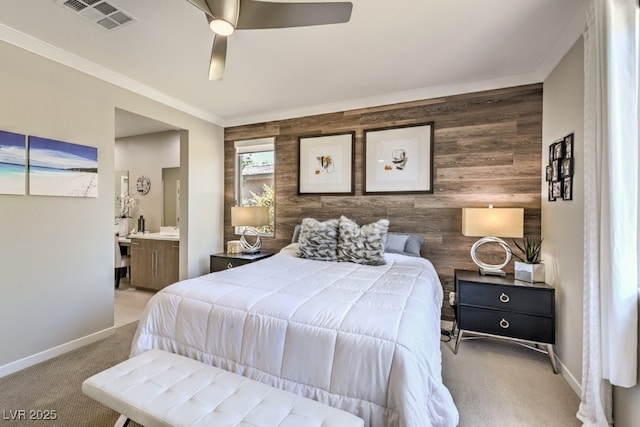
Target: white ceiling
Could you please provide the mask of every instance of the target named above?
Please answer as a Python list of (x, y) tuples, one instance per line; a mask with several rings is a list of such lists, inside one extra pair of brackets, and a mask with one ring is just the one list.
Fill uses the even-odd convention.
[(0, 38), (223, 126), (230, 126), (432, 97), (542, 81), (582, 33), (585, 0), (353, 0), (353, 13), (350, 23), (314, 27), (239, 31), (229, 39), (226, 71), (223, 81), (207, 80), (208, 64), (213, 36), (202, 13), (185, 0), (105, 0), (138, 18), (138, 22), (111, 32), (101, 29), (51, 0), (1, 0), (0, 5)]

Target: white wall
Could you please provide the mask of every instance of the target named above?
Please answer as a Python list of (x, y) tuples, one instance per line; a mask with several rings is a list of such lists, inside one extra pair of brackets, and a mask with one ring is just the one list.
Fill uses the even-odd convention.
[[(116, 139), (115, 144), (115, 170), (129, 170), (129, 181), (130, 193), (137, 200), (135, 214), (130, 224), (131, 228), (137, 228), (137, 219), (142, 214), (145, 219), (145, 229), (154, 232), (159, 231), (162, 221), (163, 202), (162, 173), (163, 168), (180, 167), (180, 133), (176, 131), (162, 132)], [(139, 194), (136, 189), (137, 178), (143, 175), (149, 177), (151, 182), (150, 191), (145, 195)]]
[[(556, 350), (563, 367), (563, 374), (578, 394), (582, 371), (583, 256), (583, 220), (584, 216), (583, 153), (583, 80), (583, 43), (581, 38), (566, 55), (544, 82), (543, 109), (543, 162), (541, 166), (542, 186), (543, 190), (541, 208), (542, 221), (543, 251), (542, 257), (546, 267), (546, 281), (556, 288)], [(550, 144), (572, 132), (574, 133), (574, 165), (573, 200), (549, 202), (547, 198), (547, 186), (544, 169), (548, 162), (548, 149)]]
[(181, 185), (186, 201), (181, 207), (185, 225), (181, 231), (180, 272), (182, 278), (195, 276), (207, 272), (208, 255), (222, 250), (223, 178), (223, 129), (217, 126), (94, 78), (0, 41), (0, 95), (0, 129), (19, 133), (30, 134), (98, 147), (99, 186), (97, 198), (88, 199), (78, 198), (0, 195), (0, 358), (0, 376), (4, 375), (106, 335), (113, 329), (113, 281), (114, 127), (115, 107), (171, 124), (180, 130)]

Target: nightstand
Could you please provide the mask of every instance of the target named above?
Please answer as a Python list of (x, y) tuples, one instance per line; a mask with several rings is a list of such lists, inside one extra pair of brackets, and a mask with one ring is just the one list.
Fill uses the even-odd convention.
[(219, 253), (210, 255), (210, 272), (216, 272), (236, 267), (257, 261), (267, 258), (275, 254), (273, 253), (262, 252), (255, 254), (244, 254), (240, 253), (236, 254), (228, 253)]
[(555, 289), (545, 283), (528, 283), (515, 280), (512, 274), (502, 277), (480, 275), (478, 271), (455, 270), (454, 275), (457, 308), (456, 317), (458, 332), (454, 350), (456, 355), (464, 333), (471, 333), (509, 339), (534, 350), (548, 354), (554, 373), (558, 373), (553, 348), (555, 341)]

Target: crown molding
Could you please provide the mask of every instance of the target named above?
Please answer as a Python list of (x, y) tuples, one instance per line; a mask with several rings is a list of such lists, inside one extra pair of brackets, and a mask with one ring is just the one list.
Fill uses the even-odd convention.
[(580, 6), (569, 23), (549, 51), (537, 71), (541, 81), (547, 80), (546, 79), (574, 45), (582, 36), (586, 23), (586, 13), (588, 2), (584, 1)]
[(429, 87), (413, 90), (337, 102), (253, 115), (232, 117), (225, 120), (225, 127), (229, 127), (289, 119), (308, 116), (346, 111), (420, 100), (477, 92), (536, 83), (541, 82), (537, 72), (523, 74), (482, 81), (451, 84)]
[(79, 71), (137, 94), (155, 101), (216, 125), (223, 126), (223, 120), (218, 116), (202, 110), (146, 85), (145, 84), (66, 51), (58, 48), (0, 23), (0, 40)]

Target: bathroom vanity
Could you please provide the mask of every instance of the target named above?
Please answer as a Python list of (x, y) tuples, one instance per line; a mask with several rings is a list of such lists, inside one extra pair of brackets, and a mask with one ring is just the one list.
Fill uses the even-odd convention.
[(178, 281), (179, 273), (179, 234), (161, 233), (154, 233), (134, 234), (130, 236), (131, 240), (130, 252), (131, 256), (131, 287), (153, 291), (157, 291)]

